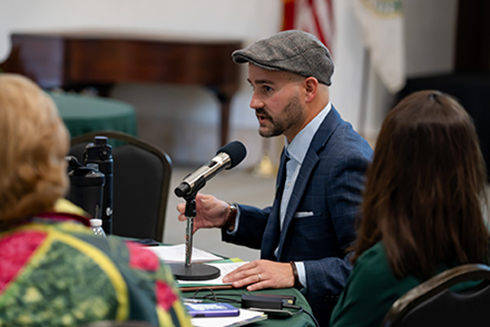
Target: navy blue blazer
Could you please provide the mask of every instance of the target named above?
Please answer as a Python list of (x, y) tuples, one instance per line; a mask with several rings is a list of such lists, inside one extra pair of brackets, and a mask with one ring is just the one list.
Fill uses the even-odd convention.
[[(315, 316), (322, 326), (327, 326), (333, 308), (345, 284), (352, 267), (346, 250), (356, 238), (355, 220), (359, 213), (366, 169), (372, 157), (372, 150), (368, 143), (352, 128), (351, 124), (344, 121), (333, 106), (331, 110), (320, 126), (313, 139), (301, 167), (287, 208), (282, 231), (280, 231), (280, 203), (285, 177), (285, 156), (283, 150), (276, 185), (276, 194), (273, 206), (262, 209), (240, 204), (240, 222), (234, 237), (223, 231), (222, 236), (225, 241), (254, 248), (261, 249), (261, 258), (280, 262), (299, 261), (304, 262), (306, 272), (307, 288), (306, 297), (311, 305)], [(278, 246), (278, 258), (273, 254)]]

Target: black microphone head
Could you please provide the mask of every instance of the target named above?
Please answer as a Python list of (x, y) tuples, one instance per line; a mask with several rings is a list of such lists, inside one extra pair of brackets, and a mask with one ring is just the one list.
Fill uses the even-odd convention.
[(222, 153), (226, 153), (230, 157), (231, 163), (231, 165), (227, 168), (225, 169), (229, 169), (233, 168), (239, 164), (246, 157), (247, 151), (245, 147), (241, 142), (237, 141), (233, 141), (225, 145), (221, 148), (218, 150), (216, 154)]

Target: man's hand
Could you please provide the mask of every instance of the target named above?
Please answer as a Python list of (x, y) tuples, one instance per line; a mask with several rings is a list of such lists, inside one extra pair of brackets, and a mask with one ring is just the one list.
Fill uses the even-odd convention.
[[(229, 204), (210, 195), (201, 194), (197, 194), (196, 199), (196, 217), (194, 218), (193, 233), (194, 233), (201, 228), (205, 228), (222, 227), (226, 223), (230, 208)], [(185, 217), (185, 203), (180, 203), (177, 207), (179, 214), (178, 218), (180, 221), (184, 221), (188, 218)]]
[(294, 277), (291, 265), (288, 263), (282, 263), (265, 260), (256, 260), (240, 267), (228, 274), (223, 278), (223, 282), (227, 283), (231, 282), (233, 287), (240, 288), (249, 285), (247, 288), (248, 291), (254, 291), (267, 288), (289, 288), (294, 286)]

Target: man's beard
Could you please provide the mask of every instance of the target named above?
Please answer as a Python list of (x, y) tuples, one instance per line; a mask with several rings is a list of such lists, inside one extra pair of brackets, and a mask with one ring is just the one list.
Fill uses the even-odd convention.
[(302, 109), (298, 96), (293, 96), (290, 101), (284, 108), (280, 114), (282, 118), (272, 118), (269, 114), (264, 108), (256, 109), (256, 113), (265, 116), (269, 121), (270, 125), (272, 125), (270, 129), (266, 129), (259, 127), (259, 135), (263, 137), (268, 138), (281, 135), (287, 130), (296, 125), (301, 125), (303, 121), (303, 107)]

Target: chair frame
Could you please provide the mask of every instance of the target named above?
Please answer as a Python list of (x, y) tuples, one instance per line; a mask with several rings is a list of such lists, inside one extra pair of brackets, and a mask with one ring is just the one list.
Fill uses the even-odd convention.
[(171, 165), (172, 162), (170, 158), (164, 151), (159, 148), (132, 135), (119, 131), (104, 130), (100, 131), (96, 131), (73, 137), (70, 142), (70, 146), (73, 146), (77, 144), (94, 140), (95, 136), (104, 136), (111, 139), (127, 142), (150, 152), (156, 155), (164, 164), (164, 175), (158, 217), (158, 224), (153, 239), (159, 242), (163, 242), (163, 235), (166, 216), (167, 203), (169, 192), (170, 183), (172, 166)]
[(490, 280), (490, 267), (482, 264), (465, 264), (445, 271), (435, 276), (407, 292), (407, 293), (394, 302), (394, 303), (386, 315), (381, 326), (396, 326), (399, 321), (415, 307), (436, 295), (461, 282), (472, 280)]

